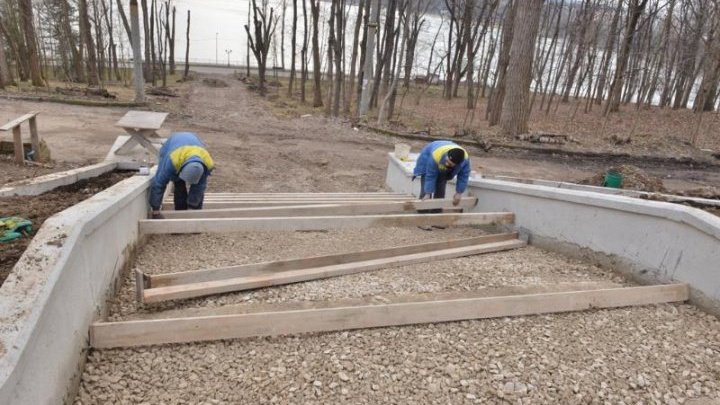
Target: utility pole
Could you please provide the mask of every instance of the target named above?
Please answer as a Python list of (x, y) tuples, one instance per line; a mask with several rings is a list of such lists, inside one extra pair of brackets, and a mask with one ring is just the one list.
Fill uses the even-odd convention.
[(218, 34), (216, 31), (216, 64), (219, 64), (218, 53)]
[(230, 49), (226, 49), (225, 52), (227, 54), (227, 58), (228, 62), (227, 61), (227, 66), (230, 67), (230, 53), (232, 53), (232, 50)]
[(373, 10), (376, 10), (379, 6), (379, 0), (372, 0), (369, 11), (370, 18), (368, 21), (368, 39), (366, 43), (365, 58), (363, 69), (363, 77), (361, 98), (359, 110), (359, 114), (361, 122), (367, 122), (367, 114), (369, 109), (370, 97), (370, 91), (373, 83), (373, 57), (375, 45), (375, 39), (377, 28), (379, 24), (378, 20), (373, 20)]
[(140, 48), (140, 30), (138, 4), (137, 0), (130, 0), (130, 6), (132, 39), (132, 45), (134, 68), (133, 72), (135, 89), (135, 101), (141, 103), (145, 101), (144, 86), (144, 80), (142, 62), (142, 54)]

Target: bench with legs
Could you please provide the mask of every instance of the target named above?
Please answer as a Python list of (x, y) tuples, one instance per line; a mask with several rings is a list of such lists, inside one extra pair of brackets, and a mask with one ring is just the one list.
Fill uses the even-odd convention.
[(22, 122), (29, 121), (30, 136), (33, 154), (37, 158), (40, 152), (40, 143), (37, 126), (36, 116), (40, 113), (37, 111), (33, 111), (11, 121), (0, 127), (0, 131), (7, 131), (12, 130), (13, 134), (14, 152), (16, 163), (22, 165), (26, 162), (25, 157), (22, 139), (21, 126)]

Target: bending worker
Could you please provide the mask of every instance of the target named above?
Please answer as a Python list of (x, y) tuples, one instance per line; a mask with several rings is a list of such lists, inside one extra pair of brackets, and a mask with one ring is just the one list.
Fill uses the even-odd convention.
[(202, 209), (203, 202), (209, 176), (214, 167), (214, 163), (204, 144), (195, 133), (187, 132), (178, 132), (171, 135), (160, 149), (157, 170), (151, 186), (150, 195), (150, 203), (153, 218), (162, 218), (160, 211), (165, 190), (171, 180), (174, 184), (174, 210)]
[[(453, 197), (453, 205), (457, 206), (460, 202), (462, 194), (467, 186), (471, 170), (468, 152), (451, 141), (439, 140), (430, 143), (423, 148), (416, 162), (413, 179), (419, 175), (421, 182), (421, 188), (420, 199), (434, 198), (439, 199), (445, 198), (446, 183), (457, 175), (456, 192)], [(423, 212), (442, 212), (438, 210), (426, 210)]]

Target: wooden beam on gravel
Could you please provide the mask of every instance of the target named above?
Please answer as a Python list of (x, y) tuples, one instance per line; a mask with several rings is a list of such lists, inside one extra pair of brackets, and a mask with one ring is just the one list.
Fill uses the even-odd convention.
[(389, 268), (488, 253), (504, 251), (524, 247), (526, 243), (518, 239), (506, 241), (480, 244), (470, 246), (424, 252), (327, 266), (285, 271), (272, 274), (265, 274), (202, 282), (147, 289), (143, 291), (142, 298), (144, 303), (155, 303), (169, 300), (182, 299), (267, 287), (340, 276)]
[[(311, 205), (338, 204), (366, 204), (409, 201), (414, 201), (416, 197), (408, 197), (407, 199), (389, 200), (359, 200), (355, 199), (343, 200), (297, 200), (275, 201), (254, 201), (250, 200), (246, 201), (205, 201), (203, 204), (204, 209), (218, 209), (241, 208), (284, 206)], [(171, 201), (165, 201), (162, 205), (162, 210), (171, 210), (175, 207)]]
[(418, 200), (403, 202), (387, 202), (364, 204), (333, 204), (305, 205), (270, 207), (238, 208), (171, 211), (164, 211), (163, 214), (166, 219), (195, 218), (225, 218), (291, 216), (345, 215), (363, 215), (396, 213), (430, 209), (454, 209), (473, 208), (477, 203), (477, 197), (462, 198), (458, 206), (452, 206), (452, 199)]
[(688, 284), (671, 284), (652, 286), (615, 288), (606, 289), (490, 297), (486, 296), (430, 300), (373, 305), (340, 306), (327, 308), (287, 310), (221, 315), (94, 323), (90, 329), (90, 345), (97, 349), (173, 343), (183, 343), (263, 336), (270, 336), (431, 323), (588, 310), (592, 309), (634, 306), (686, 301), (689, 297)]
[(347, 216), (275, 217), (245, 218), (174, 219), (139, 220), (139, 231), (144, 234), (245, 232), (246, 231), (311, 231), (335, 229), (357, 229), (375, 227), (428, 226), (435, 225), (440, 226), (463, 225), (492, 225), (513, 223), (515, 214), (506, 212), (493, 213), (430, 214), (367, 215)]
[(285, 271), (327, 266), (386, 258), (395, 256), (415, 254), (429, 251), (464, 247), (478, 244), (498, 242), (513, 240), (518, 238), (518, 232), (484, 235), (475, 237), (401, 246), (375, 250), (363, 251), (267, 262), (200, 270), (150, 275), (142, 273), (146, 288), (151, 288), (196, 283), (232, 278), (272, 274)]
[[(378, 201), (400, 201), (416, 199), (414, 195), (385, 195), (383, 196), (205, 196), (204, 201), (208, 202), (212, 201), (221, 202), (266, 201), (316, 201), (320, 200), (325, 201), (345, 200)], [(172, 202), (172, 198), (167, 198), (164, 202)]]

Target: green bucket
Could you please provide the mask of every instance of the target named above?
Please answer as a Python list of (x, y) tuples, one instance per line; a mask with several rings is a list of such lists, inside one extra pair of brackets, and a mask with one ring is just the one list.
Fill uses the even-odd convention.
[(608, 171), (604, 179), (603, 186), (613, 188), (621, 188), (623, 181), (623, 175), (616, 171)]

